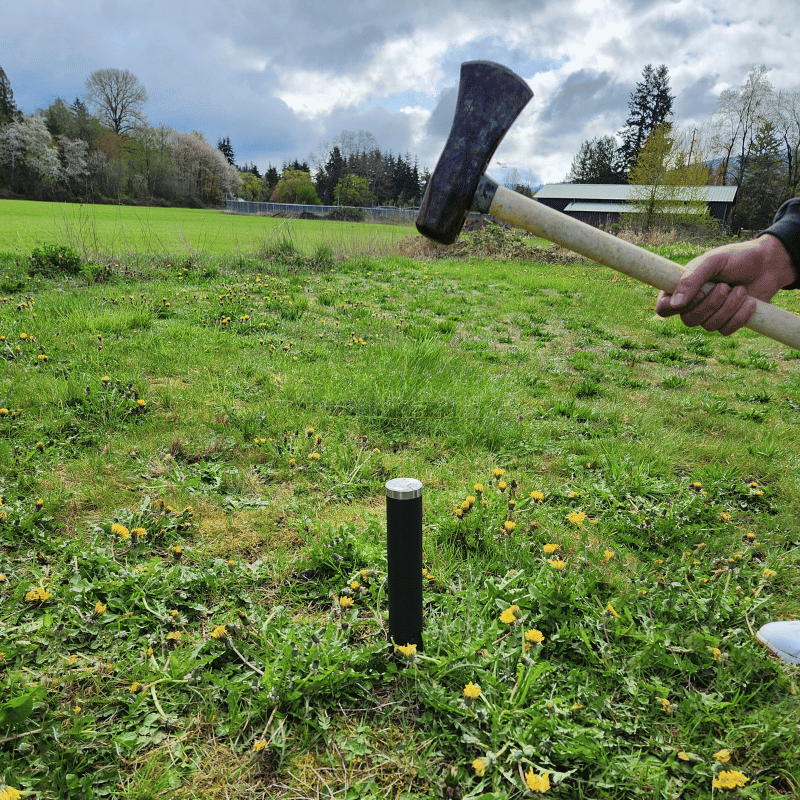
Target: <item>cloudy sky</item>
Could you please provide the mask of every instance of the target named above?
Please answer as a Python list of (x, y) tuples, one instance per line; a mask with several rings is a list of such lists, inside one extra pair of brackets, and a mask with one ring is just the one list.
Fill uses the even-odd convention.
[(535, 95), (500, 147), (489, 172), (501, 182), (507, 168), (516, 168), (533, 183), (562, 181), (583, 141), (620, 131), (628, 112), (628, 100), (647, 63), (668, 65), (677, 123), (690, 129), (709, 118), (721, 90), (742, 85), (753, 66), (766, 63), (774, 88), (800, 89), (800, 42), (796, 33), (798, 0), (438, 0), (394, 5), (386, 0), (57, 0), (0, 0), (0, 63), (9, 78), (18, 108), (29, 114), (61, 97), (69, 103), (84, 93), (86, 79), (94, 69), (115, 68), (133, 72), (148, 91), (145, 113), (151, 125), (163, 124), (180, 131), (200, 130), (210, 142), (229, 136), (239, 164), (253, 162), (263, 170), (297, 158), (302, 161), (344, 130), (372, 132), (382, 151), (417, 154), (421, 166), (434, 168), (451, 124), (461, 62), (479, 58), (509, 66), (529, 83)]

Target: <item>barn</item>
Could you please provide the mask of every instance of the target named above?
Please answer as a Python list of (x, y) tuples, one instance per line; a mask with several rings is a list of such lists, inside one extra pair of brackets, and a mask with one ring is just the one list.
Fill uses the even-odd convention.
[[(545, 184), (534, 196), (536, 200), (550, 207), (596, 227), (606, 227), (619, 222), (621, 214), (635, 212), (636, 200), (650, 191), (650, 187), (628, 185), (577, 184)], [(685, 210), (691, 201), (704, 201), (707, 205), (709, 215), (724, 225), (728, 224), (736, 200), (737, 186), (696, 186), (692, 187), (678, 187), (674, 202), (675, 209)]]

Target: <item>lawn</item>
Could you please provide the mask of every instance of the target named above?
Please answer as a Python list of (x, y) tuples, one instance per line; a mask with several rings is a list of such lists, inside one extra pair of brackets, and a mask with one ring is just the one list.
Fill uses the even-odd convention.
[[(800, 786), (797, 669), (770, 658), (751, 635), (764, 621), (799, 614), (797, 536), (800, 355), (747, 330), (727, 339), (654, 316), (654, 292), (612, 272), (541, 248), (524, 261), (360, 253), (340, 258), (329, 248), (242, 246), (242, 252), (149, 250), (150, 222), (129, 237), (147, 251), (104, 256), (73, 279), (48, 270), (28, 274), (28, 259), (10, 251), (0, 265), (0, 777), (40, 798), (415, 798), (796, 796)], [(388, 640), (384, 483), (401, 475), (423, 482), (424, 648), (393, 648)], [(687, 260), (698, 248), (676, 243), (660, 251)], [(780, 304), (800, 312), (796, 295), (785, 294)]]
[(301, 222), (269, 217), (228, 214), (220, 210), (200, 209), (135, 207), (116, 205), (90, 205), (10, 200), (0, 200), (0, 251), (29, 252), (32, 248), (51, 241), (68, 244), (88, 257), (101, 254), (111, 259), (134, 254), (174, 258), (239, 254), (250, 254), (281, 240), (290, 240), (299, 251), (307, 252), (324, 245), (338, 253), (350, 254), (368, 247), (375, 253), (394, 250), (398, 241), (415, 234), (413, 226), (365, 223), (357, 225), (329, 220), (305, 220)]

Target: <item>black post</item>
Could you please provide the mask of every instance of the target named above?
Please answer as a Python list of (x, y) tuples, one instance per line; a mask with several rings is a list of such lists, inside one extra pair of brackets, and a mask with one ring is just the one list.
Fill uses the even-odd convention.
[(386, 482), (388, 589), (389, 613), (389, 637), (394, 644), (406, 646), (414, 643), (420, 653), (423, 649), (422, 634), (423, 621), (422, 604), (422, 483), (416, 479), (406, 478), (396, 478)]

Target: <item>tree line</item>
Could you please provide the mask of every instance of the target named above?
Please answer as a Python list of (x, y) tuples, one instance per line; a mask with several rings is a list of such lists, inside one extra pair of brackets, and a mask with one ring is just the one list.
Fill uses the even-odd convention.
[(648, 64), (629, 99), (629, 114), (623, 130), (583, 142), (564, 181), (573, 183), (628, 184), (650, 187), (642, 193), (653, 214), (657, 204), (674, 207), (678, 198), (686, 198), (691, 187), (714, 185), (738, 186), (732, 227), (755, 230), (767, 227), (783, 201), (798, 194), (800, 179), (798, 160), (800, 153), (800, 91), (775, 90), (769, 81), (767, 68), (761, 65), (752, 69), (742, 86), (724, 90), (720, 95), (714, 112), (701, 126), (691, 129), (681, 128), (673, 118), (668, 68), (663, 64), (655, 68)]
[(86, 92), (70, 104), (59, 97), (46, 108), (28, 115), (17, 108), (9, 78), (0, 65), (0, 194), (37, 199), (101, 202), (106, 200), (181, 205), (193, 207), (221, 205), (227, 197), (308, 204), (371, 205), (417, 205), (428, 174), (421, 173), (415, 157), (381, 152), (371, 133), (343, 131), (331, 147), (324, 144), (308, 160), (283, 163), (280, 170), (270, 164), (263, 175), (255, 164), (239, 166), (229, 137), (220, 138), (214, 147), (201, 132), (182, 133), (164, 125), (150, 126), (143, 111), (148, 98), (145, 87), (128, 70), (106, 69), (93, 72), (86, 81)]

